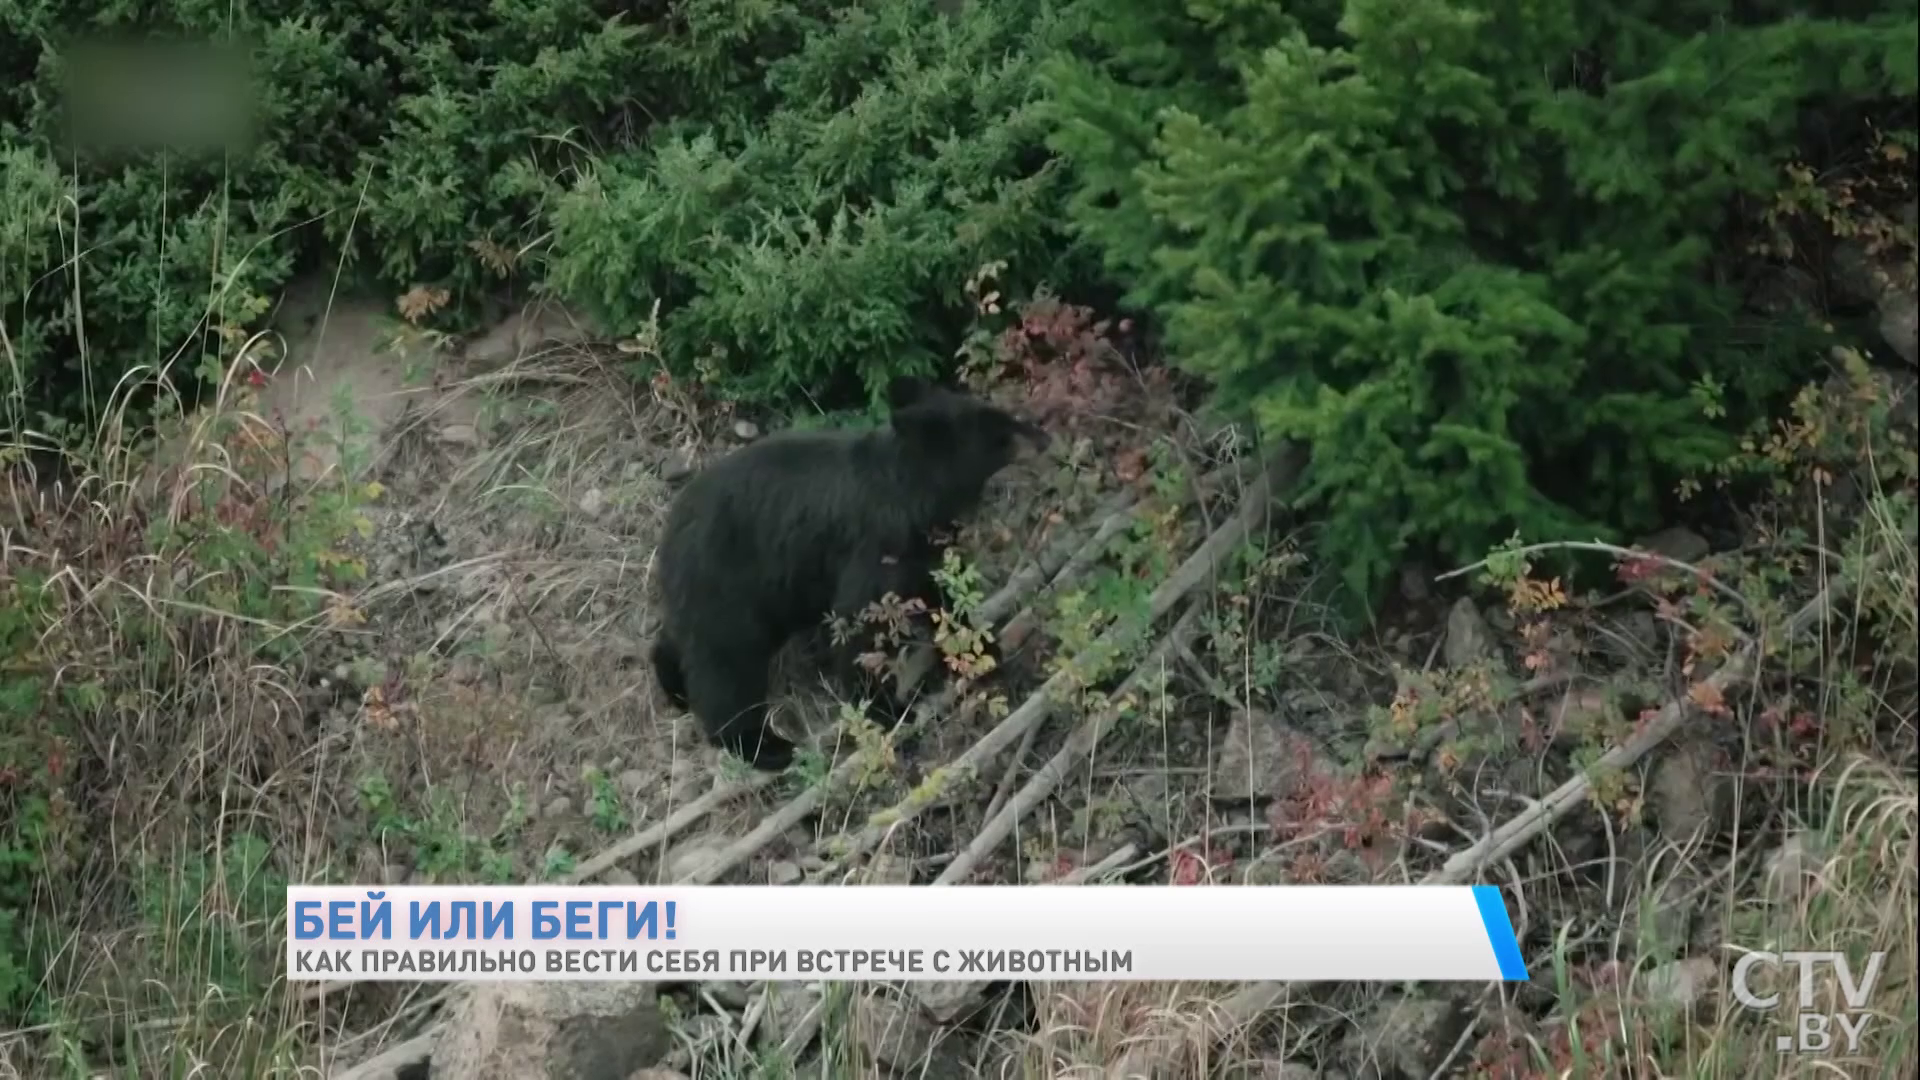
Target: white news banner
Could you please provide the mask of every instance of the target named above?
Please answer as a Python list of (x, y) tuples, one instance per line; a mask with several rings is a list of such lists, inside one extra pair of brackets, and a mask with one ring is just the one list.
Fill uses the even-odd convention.
[(1382, 981), (1525, 980), (1527, 975), (1503, 901), (1494, 886), (1437, 887), (971, 886), (948, 887), (582, 886), (297, 886), (288, 888), (288, 973), (294, 980), (495, 981), (674, 981), (700, 979), (923, 981), (1000, 979)]

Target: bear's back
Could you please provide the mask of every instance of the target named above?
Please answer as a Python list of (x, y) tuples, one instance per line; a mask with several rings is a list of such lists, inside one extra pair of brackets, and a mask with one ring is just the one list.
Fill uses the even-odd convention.
[(690, 477), (673, 504), (659, 550), (659, 571), (672, 604), (708, 603), (723, 596), (780, 623), (815, 621), (830, 602), (841, 571), (852, 554), (865, 546), (894, 551), (914, 542), (917, 492), (903, 490), (899, 470), (887, 460), (888, 435), (876, 432), (810, 431), (777, 433), (720, 458)]

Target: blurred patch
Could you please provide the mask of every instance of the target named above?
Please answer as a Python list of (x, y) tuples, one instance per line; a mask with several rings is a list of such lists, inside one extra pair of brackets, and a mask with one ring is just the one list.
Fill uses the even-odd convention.
[(238, 149), (252, 137), (252, 80), (245, 51), (206, 43), (95, 42), (75, 44), (67, 50), (65, 88), (69, 133), (77, 147), (199, 150)]

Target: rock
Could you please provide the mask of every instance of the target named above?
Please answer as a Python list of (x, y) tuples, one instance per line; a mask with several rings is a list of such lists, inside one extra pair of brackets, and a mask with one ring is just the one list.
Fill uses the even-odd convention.
[(1824, 845), (1817, 834), (1801, 831), (1788, 835), (1777, 849), (1768, 856), (1765, 869), (1766, 890), (1769, 896), (1782, 905), (1792, 907), (1817, 887), (1826, 859)]
[(447, 678), (454, 683), (469, 685), (480, 682), (485, 676), (487, 669), (485, 661), (478, 656), (471, 654), (461, 654), (451, 659), (447, 671)]
[(531, 305), (509, 316), (490, 330), (466, 345), (462, 353), (468, 361), (487, 366), (498, 366), (514, 362), (535, 351), (557, 345), (574, 344), (606, 336), (587, 319), (561, 305), (549, 302), (538, 306)]
[(1682, 527), (1671, 527), (1641, 538), (1632, 545), (1639, 550), (1662, 556), (1680, 563), (1695, 564), (1711, 552), (1711, 544), (1692, 530)]
[(607, 885), (632, 886), (640, 884), (638, 878), (631, 872), (623, 868), (613, 867), (603, 872), (600, 876), (601, 882)]
[(940, 1035), (938, 1027), (907, 1003), (889, 996), (877, 994), (857, 998), (855, 1009), (855, 1036), (876, 1060), (899, 1069), (917, 1073), (920, 1064), (929, 1058)]
[(1637, 609), (1624, 615), (1620, 622), (1620, 629), (1623, 635), (1646, 655), (1657, 657), (1664, 648), (1665, 638), (1657, 617), (1651, 611)]
[(1662, 885), (1657, 894), (1643, 898), (1635, 944), (1639, 955), (1670, 959), (1684, 952), (1689, 942), (1694, 912), (1698, 901), (1699, 880), (1692, 875), (1684, 873)]
[(1719, 754), (1710, 741), (1696, 740), (1675, 746), (1654, 765), (1646, 790), (1647, 802), (1662, 833), (1669, 840), (1683, 842), (1702, 829), (1712, 836), (1730, 824), (1734, 808), (1732, 786), (1719, 760)]
[(743, 1011), (749, 1006), (751, 991), (747, 985), (738, 981), (714, 981), (701, 984), (705, 993), (726, 1007), (735, 1011)]
[(588, 488), (579, 501), (578, 507), (582, 513), (590, 517), (597, 517), (604, 511), (606, 504), (606, 495), (599, 487)]
[(911, 992), (924, 1012), (941, 1024), (952, 1024), (974, 1012), (983, 1004), (985, 992), (989, 984), (984, 982), (943, 981), (939, 982), (917, 982), (910, 984)]
[(912, 860), (892, 855), (882, 854), (875, 856), (869, 861), (863, 883), (869, 885), (911, 885), (913, 880), (914, 868)]
[(732, 424), (732, 433), (739, 441), (748, 442), (757, 439), (760, 435), (760, 429), (751, 420), (739, 419)]
[(786, 860), (780, 860), (771, 864), (768, 868), (768, 884), (778, 886), (785, 886), (798, 884), (804, 878), (804, 873), (796, 863)]
[(1346, 1043), (1358, 1077), (1381, 1080), (1389, 1078), (1425, 1078), (1433, 1076), (1459, 1036), (1469, 1017), (1457, 1001), (1441, 998), (1406, 998), (1376, 1009), (1370, 1021), (1364, 1021)]
[(1423, 604), (1431, 598), (1430, 574), (1427, 568), (1417, 564), (1410, 563), (1401, 567), (1398, 574), (1398, 582), (1400, 594), (1403, 600), (1412, 605)]
[(1891, 289), (1882, 295), (1879, 305), (1879, 321), (1877, 329), (1890, 348), (1910, 365), (1920, 366), (1920, 293)]
[(1718, 966), (1711, 957), (1694, 957), (1688, 959), (1660, 965), (1646, 971), (1637, 982), (1638, 995), (1648, 1003), (1656, 1006), (1689, 1011), (1702, 1003), (1718, 983)]
[(1224, 738), (1217, 748), (1209, 794), (1215, 800), (1235, 801), (1256, 798), (1281, 798), (1291, 793), (1299, 780), (1304, 766), (1313, 760), (1315, 747), (1307, 737), (1292, 731), (1271, 713), (1242, 711), (1234, 715)]
[(535, 1077), (556, 1080), (620, 1080), (655, 1064), (672, 1049), (673, 1039), (659, 1010), (653, 986), (643, 982), (480, 983), (457, 1007), (433, 1054), (433, 1074), (477, 1080), (528, 1080)]
[(662, 1068), (647, 1068), (636, 1071), (629, 1076), (625, 1080), (689, 1080), (686, 1074), (674, 1069)]
[[(770, 1044), (781, 1045), (791, 1040), (807, 1021), (808, 1015), (821, 1006), (822, 994), (817, 988), (803, 984), (770, 984), (767, 1009), (759, 1029), (761, 1036)], [(797, 1046), (791, 1048), (796, 1055), (805, 1047)]]
[(624, 770), (618, 774), (618, 782), (620, 789), (630, 796), (638, 796), (654, 788), (657, 783), (657, 777), (651, 773), (637, 768)]
[(1141, 773), (1128, 777), (1123, 783), (1122, 788), (1129, 802), (1129, 809), (1139, 814), (1144, 825), (1154, 836), (1168, 835), (1172, 830), (1172, 817), (1173, 804), (1166, 775), (1161, 770)]
[(571, 799), (563, 795), (553, 797), (543, 808), (542, 817), (549, 818), (564, 817), (572, 812), (573, 806)]
[(1448, 667), (1456, 669), (1467, 667), (1489, 656), (1493, 652), (1490, 633), (1485, 620), (1470, 597), (1460, 597), (1449, 611), (1442, 653)]
[(1293, 884), (1285, 863), (1278, 856), (1263, 856), (1249, 861), (1240, 868), (1239, 876), (1242, 884), (1257, 886), (1275, 886)]
[(442, 426), (435, 433), (439, 441), (452, 445), (468, 447), (477, 445), (479, 438), (477, 430), (473, 424), (459, 423)]
[(660, 476), (663, 481), (673, 483), (686, 479), (696, 470), (697, 460), (694, 455), (688, 452), (675, 452), (667, 456), (662, 462), (660, 468)]
[(681, 882), (686, 880), (717, 858), (724, 845), (724, 841), (718, 837), (700, 836), (684, 841), (675, 847), (666, 857), (667, 879), (672, 882)]
[(1588, 686), (1569, 690), (1558, 700), (1552, 719), (1551, 728), (1561, 745), (1605, 740), (1623, 721), (1620, 705), (1601, 687)]

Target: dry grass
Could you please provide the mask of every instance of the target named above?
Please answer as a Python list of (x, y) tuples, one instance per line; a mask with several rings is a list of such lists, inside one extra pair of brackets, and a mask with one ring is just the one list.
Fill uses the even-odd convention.
[[(29, 883), (18, 933), (37, 972), (35, 1021), (0, 1035), (0, 1055), (23, 1075), (87, 1076), (111, 1059), (122, 1074), (296, 1075), (412, 1028), (431, 1003), (415, 988), (361, 986), (316, 1002), (284, 992), (278, 886), (286, 880), (510, 880), (564, 876), (582, 858), (662, 820), (730, 775), (681, 719), (658, 710), (641, 657), (653, 542), (672, 490), (659, 477), (665, 456), (719, 450), (718, 418), (668, 386), (635, 395), (614, 353), (569, 347), (442, 379), (374, 445), (334, 418), (339, 470), (304, 480), (289, 465), (301, 447), (260, 411), (243, 363), (165, 445), (166, 469), (109, 423), (57, 486), (18, 463), (8, 486), (4, 610), (25, 612), (24, 667), (60, 707), (55, 722), (8, 726), (7, 749), (37, 767), (1, 846)], [(1886, 950), (1867, 1059), (1843, 1065), (1894, 1076), (1914, 1057), (1916, 793), (1911, 704), (1915, 552), (1895, 503), (1912, 481), (1867, 469), (1857, 527), (1823, 526), (1826, 574), (1868, 564), (1870, 587), (1799, 649), (1819, 658), (1789, 679), (1827, 733), (1800, 784), (1769, 775), (1779, 748), (1752, 741), (1732, 764), (1741, 803), (1763, 809), (1725, 844), (1601, 824), (1602, 852), (1562, 829), (1491, 873), (1518, 896), (1537, 986), (1467, 993), (1469, 1024), (1446, 1060), (1512, 1076), (1790, 1075), (1834, 1066), (1775, 1054), (1776, 1024), (1715, 993), (1677, 1012), (1649, 991), (1659, 965), (1703, 947), (1721, 974), (1741, 948)], [(1216, 792), (1223, 720), (1238, 710), (1280, 711), (1332, 761), (1356, 761), (1397, 667), (1431, 667), (1439, 644), (1430, 615), (1410, 614), (1367, 643), (1338, 635), (1298, 544), (1269, 540), (1259, 571), (1217, 583), (1199, 636), (976, 873), (984, 881), (1048, 881), (1100, 862), (1113, 881), (1355, 880), (1409, 881), (1530, 799), (1507, 762), (1488, 760), (1438, 831), (1399, 815), (1366, 852), (1348, 846), (1362, 806), (1344, 771), (1285, 808)], [(1223, 1012), (1234, 987), (1107, 983), (1036, 985), (928, 1042), (926, 1057), (994, 1077), (1104, 1076), (1148, 1046), (1168, 1076), (1255, 1075), (1282, 1062), (1345, 1060), (1390, 995), (1385, 987), (1302, 988), (1250, 1023)], [(752, 1043), (767, 1006), (681, 1006), (686, 1067), (698, 1076), (886, 1076), (871, 1054), (880, 988), (828, 986), (812, 1051)], [(773, 845), (741, 873), (753, 878), (859, 831), (991, 722), (975, 713), (827, 795), (807, 830)], [(1005, 796), (1062, 745), (1062, 723), (1023, 743), (975, 792), (886, 833), (878, 854), (923, 881), (948, 864)], [(1002, 580), (1050, 529), (1042, 508), (1098, 502), (1084, 465), (1006, 485), (970, 543), (987, 581)], [(1017, 659), (1008, 677), (1037, 683), (1056, 649), (1102, 625), (1057, 595), (1039, 608), (1043, 644)], [(795, 686), (786, 706), (823, 737), (828, 760), (875, 752), (835, 724), (841, 703)], [(1646, 912), (1679, 895), (1694, 899), (1710, 930), (1677, 944), (1642, 930)], [(729, 802), (699, 827), (708, 840), (742, 835), (774, 805), (770, 793)], [(1134, 539), (1177, 553), (1205, 524)], [(1739, 713), (1759, 713), (1784, 684), (1768, 674)], [(1776, 849), (1791, 834), (1814, 855), (1783, 870)], [(676, 840), (630, 864), (658, 876)], [(1137, 435), (1194, 454), (1174, 429)], [(1547, 756), (1527, 764), (1537, 780), (1567, 764)], [(16, 450), (51, 441), (23, 432)]]

